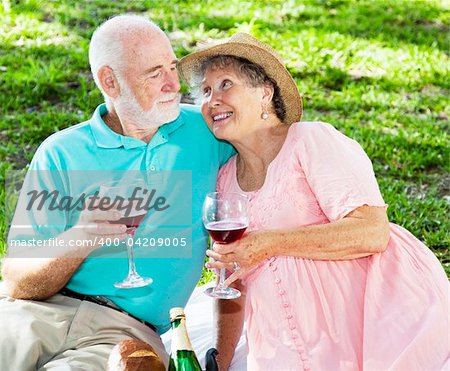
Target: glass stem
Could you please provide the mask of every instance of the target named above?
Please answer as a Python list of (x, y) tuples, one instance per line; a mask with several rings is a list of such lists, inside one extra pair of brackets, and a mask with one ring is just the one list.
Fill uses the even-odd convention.
[(127, 247), (128, 263), (129, 267), (129, 271), (128, 276), (134, 275), (133, 276), (137, 275), (134, 259), (134, 250), (133, 252), (134, 244), (134, 238), (135, 228), (129, 228), (127, 232), (127, 239), (126, 243)]
[(220, 271), (219, 282), (217, 286), (218, 289), (223, 289), (223, 284), (226, 278), (226, 270), (225, 268), (221, 268)]

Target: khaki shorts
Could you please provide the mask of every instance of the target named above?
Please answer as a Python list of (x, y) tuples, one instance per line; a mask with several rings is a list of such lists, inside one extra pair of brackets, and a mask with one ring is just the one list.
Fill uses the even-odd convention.
[(57, 294), (45, 301), (17, 300), (7, 296), (3, 282), (0, 282), (0, 370), (18, 371), (39, 370), (74, 370), (87, 371), (105, 370), (109, 355), (113, 347), (121, 341), (129, 339), (139, 339), (149, 343), (160, 356), (167, 368), (168, 364), (168, 356), (159, 335), (140, 322), (118, 311), (89, 302), (67, 297)]

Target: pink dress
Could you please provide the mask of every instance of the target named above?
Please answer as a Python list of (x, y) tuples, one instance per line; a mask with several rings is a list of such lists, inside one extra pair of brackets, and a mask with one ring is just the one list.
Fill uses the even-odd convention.
[[(390, 227), (391, 238), (385, 252), (364, 258), (341, 261), (319, 261), (286, 256), (279, 256), (266, 260), (242, 280), (247, 288), (246, 321), (249, 350), (247, 370), (369, 370), (450, 370), (449, 352), (449, 284), (444, 271), (434, 254), (408, 231), (392, 223)], [(361, 205), (385, 206), (374, 175), (371, 162), (359, 144), (339, 132), (328, 124), (317, 122), (306, 122), (291, 125), (287, 138), (281, 150), (268, 169), (264, 185), (257, 192), (242, 192), (236, 180), (236, 157), (232, 158), (220, 171), (217, 190), (247, 193), (250, 198), (250, 224), (248, 230), (289, 228), (337, 221)]]

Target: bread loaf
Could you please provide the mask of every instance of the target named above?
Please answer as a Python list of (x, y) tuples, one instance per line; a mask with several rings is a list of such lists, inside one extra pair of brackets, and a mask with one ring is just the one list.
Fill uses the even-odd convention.
[(150, 345), (140, 340), (132, 339), (134, 340), (125, 340), (116, 345), (112, 350), (109, 357), (108, 362), (107, 371), (165, 371), (166, 369), (160, 357), (159, 356)]

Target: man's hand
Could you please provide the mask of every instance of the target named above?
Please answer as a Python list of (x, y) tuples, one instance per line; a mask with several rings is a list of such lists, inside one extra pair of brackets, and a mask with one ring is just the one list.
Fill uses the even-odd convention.
[[(73, 237), (83, 238), (91, 241), (92, 246), (92, 250), (101, 246), (101, 242), (108, 238), (124, 240), (128, 237), (126, 233), (127, 227), (123, 224), (114, 224), (113, 222), (120, 220), (122, 216), (120, 212), (116, 210), (108, 210), (106, 211), (95, 208), (91, 210), (86, 209), (81, 213), (77, 225), (72, 228), (73, 230)], [(65, 237), (71, 237), (72, 233), (71, 233)]]

